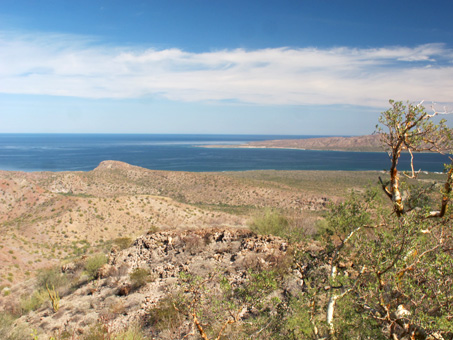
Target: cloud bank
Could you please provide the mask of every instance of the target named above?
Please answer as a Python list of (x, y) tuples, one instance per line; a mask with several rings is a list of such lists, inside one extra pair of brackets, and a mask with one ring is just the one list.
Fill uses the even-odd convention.
[(453, 101), (453, 51), (448, 49), (442, 44), (429, 44), (413, 47), (393, 47), (361, 49), (346, 47), (337, 47), (328, 49), (308, 48), (280, 48), (253, 50), (234, 49), (199, 53), (186, 52), (176, 48), (161, 50), (107, 45), (79, 36), (51, 34), (27, 34), (11, 32), (0, 32), (0, 93), (69, 96), (85, 98), (108, 98), (117, 99), (147, 97), (162, 97), (170, 100), (188, 102), (235, 102), (259, 105), (298, 105), (337, 104), (346, 105), (385, 106), (389, 98), (400, 100), (425, 100), (448, 103)]

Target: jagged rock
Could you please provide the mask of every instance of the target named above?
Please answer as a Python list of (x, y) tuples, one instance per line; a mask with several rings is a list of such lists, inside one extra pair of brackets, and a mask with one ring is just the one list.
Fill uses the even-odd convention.
[(119, 288), (117, 295), (120, 296), (128, 296), (132, 289), (132, 285), (128, 284), (125, 284)]

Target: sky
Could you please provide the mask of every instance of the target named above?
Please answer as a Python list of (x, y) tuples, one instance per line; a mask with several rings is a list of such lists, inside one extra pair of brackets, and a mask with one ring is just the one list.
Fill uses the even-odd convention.
[(146, 1), (96, 0), (0, 0), (0, 133), (161, 133), (228, 134), (329, 135), (359, 135), (373, 133), (381, 112), (389, 108), (388, 99), (416, 102), (424, 101), (427, 110), (453, 111), (453, 2), (449, 0), (372, 0), (277, 0), (150, 0)]

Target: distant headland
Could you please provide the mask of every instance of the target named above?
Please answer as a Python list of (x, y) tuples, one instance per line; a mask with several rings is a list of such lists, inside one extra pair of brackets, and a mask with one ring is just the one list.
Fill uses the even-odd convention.
[(256, 141), (238, 145), (204, 145), (201, 147), (212, 148), (272, 148), (293, 149), (316, 150), (346, 151), (367, 152), (379, 152), (383, 151), (380, 140), (380, 135), (376, 134), (370, 135), (348, 137), (328, 137), (299, 139), (284, 139), (278, 140)]

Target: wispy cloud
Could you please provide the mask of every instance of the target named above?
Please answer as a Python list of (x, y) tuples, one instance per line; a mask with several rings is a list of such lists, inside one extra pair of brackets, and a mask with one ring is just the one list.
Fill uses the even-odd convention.
[(278, 48), (247, 51), (241, 49), (196, 53), (186, 52), (176, 48), (161, 50), (100, 44), (95, 40), (78, 36), (51, 34), (22, 34), (4, 31), (0, 36), (0, 93), (33, 94), (95, 98), (133, 98), (145, 96), (159, 96), (177, 101), (230, 101), (264, 105), (340, 104), (384, 106), (389, 98), (416, 100), (424, 99), (441, 102), (453, 102), (453, 51), (440, 44), (430, 44), (413, 47), (394, 47), (362, 49), (343, 47), (327, 49), (307, 48)]

